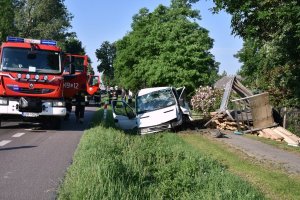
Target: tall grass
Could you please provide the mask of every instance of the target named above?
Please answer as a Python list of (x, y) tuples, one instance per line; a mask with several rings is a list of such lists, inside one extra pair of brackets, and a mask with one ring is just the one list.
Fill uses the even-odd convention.
[(86, 131), (75, 154), (73, 164), (69, 169), (64, 182), (59, 192), (58, 199), (150, 199), (264, 199), (263, 195), (246, 182), (228, 172), (225, 167), (221, 165), (217, 162), (205, 156), (200, 154), (176, 135), (171, 133), (158, 134), (145, 136), (127, 135), (120, 131), (113, 128), (108, 128), (105, 123), (94, 127)]
[(300, 177), (295, 174), (294, 175), (285, 173), (284, 171), (278, 169), (278, 165), (266, 162), (262, 162), (252, 159), (241, 151), (237, 151), (237, 149), (228, 147), (229, 146), (224, 143), (201, 134), (182, 134), (181, 137), (182, 138), (191, 145), (195, 147), (198, 151), (210, 156), (214, 159), (218, 160), (228, 167), (228, 171), (229, 170), (247, 180), (261, 190), (268, 199), (283, 199), (287, 200), (292, 199), (300, 199)]

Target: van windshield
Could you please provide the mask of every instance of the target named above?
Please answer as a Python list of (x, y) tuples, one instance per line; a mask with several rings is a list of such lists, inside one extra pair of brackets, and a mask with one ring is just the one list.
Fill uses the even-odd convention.
[(157, 91), (156, 91), (137, 97), (137, 103), (136, 101), (137, 109), (137, 114), (141, 114), (147, 112), (149, 112), (157, 110), (177, 104), (176, 103), (175, 98), (173, 94), (171, 89), (165, 89)]
[(3, 49), (1, 64), (1, 71), (7, 71), (28, 72), (28, 71), (40, 73), (51, 73), (55, 74), (60, 73), (61, 66), (60, 61), (60, 52), (34, 49), (34, 52), (26, 48), (13, 48), (7, 47)]

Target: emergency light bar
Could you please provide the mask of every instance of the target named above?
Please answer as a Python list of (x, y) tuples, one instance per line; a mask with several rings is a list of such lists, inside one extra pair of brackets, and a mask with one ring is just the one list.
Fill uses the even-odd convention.
[(18, 42), (25, 43), (40, 44), (55, 46), (57, 45), (57, 42), (53, 40), (47, 40), (41, 39), (43, 40), (33, 39), (24, 38), (14, 37), (8, 36), (7, 39), (8, 42)]

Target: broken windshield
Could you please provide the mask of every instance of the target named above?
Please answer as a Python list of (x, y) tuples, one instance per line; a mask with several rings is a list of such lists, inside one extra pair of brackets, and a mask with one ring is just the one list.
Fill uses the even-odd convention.
[(156, 91), (137, 97), (137, 114), (141, 114), (147, 112), (153, 111), (167, 107), (171, 106), (176, 104), (175, 98), (171, 90), (172, 89), (164, 89), (162, 90)]
[(30, 49), (22, 48), (8, 48), (8, 47), (3, 49), (1, 64), (1, 70), (6, 71), (30, 72), (47, 73), (60, 73), (60, 53), (55, 51), (37, 50), (31, 51)]

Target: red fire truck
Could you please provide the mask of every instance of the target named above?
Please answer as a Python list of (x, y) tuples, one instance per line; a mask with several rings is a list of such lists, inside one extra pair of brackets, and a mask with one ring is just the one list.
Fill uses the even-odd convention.
[(90, 75), (89, 78), (87, 88), (88, 99), (88, 103), (91, 104), (100, 105), (101, 101), (101, 97), (100, 82), (100, 76), (96, 75)]
[[(90, 95), (94, 95), (94, 93), (98, 90), (94, 88), (99, 88), (99, 82), (98, 77), (92, 75), (88, 75), (88, 56), (84, 55), (82, 55), (66, 54), (65, 59), (65, 63), (66, 63), (65, 67), (64, 78), (64, 97), (66, 101), (66, 105), (67, 113), (66, 118), (67, 120), (72, 110), (72, 106), (75, 99), (75, 97), (78, 93), (83, 92), (85, 95), (85, 103), (88, 104), (88, 96)], [(70, 74), (68, 69), (71, 64), (74, 68), (75, 72), (74, 74)]]
[[(0, 51), (0, 121), (17, 121), (21, 120), (30, 121), (40, 121), (44, 124), (52, 128), (59, 128), (61, 120), (66, 114), (65, 102), (63, 96), (63, 86), (64, 80), (62, 75), (64, 67), (62, 62), (63, 58), (61, 49), (57, 46), (55, 41), (49, 40), (43, 40), (29, 39), (14, 37), (8, 37), (6, 42), (2, 43)], [(74, 72), (73, 66), (70, 65), (70, 73)]]

